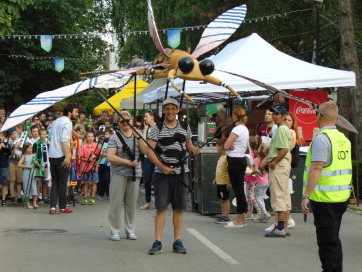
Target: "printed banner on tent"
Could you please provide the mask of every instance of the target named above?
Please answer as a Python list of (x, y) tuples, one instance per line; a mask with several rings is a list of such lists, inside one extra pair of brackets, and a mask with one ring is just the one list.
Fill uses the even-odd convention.
[[(302, 135), (305, 140), (311, 140), (314, 138), (315, 134), (318, 130), (318, 125), (316, 119), (316, 112), (317, 111), (298, 101), (289, 99), (289, 111), (295, 113), (298, 121), (298, 129), (299, 137)], [(319, 105), (327, 101), (328, 93), (327, 91), (291, 91), (290, 94), (294, 96), (308, 100), (314, 103)]]

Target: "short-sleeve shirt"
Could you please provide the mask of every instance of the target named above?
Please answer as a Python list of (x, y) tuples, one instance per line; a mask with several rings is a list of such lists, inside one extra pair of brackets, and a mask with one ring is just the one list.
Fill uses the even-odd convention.
[(245, 156), (245, 152), (249, 143), (249, 132), (246, 126), (242, 125), (237, 125), (239, 126), (234, 127), (231, 132), (232, 133), (236, 134), (238, 136), (232, 145), (234, 146), (234, 150), (228, 150), (226, 154), (230, 157), (243, 157)]
[(216, 170), (215, 180), (217, 185), (223, 185), (227, 184), (229, 180), (228, 169), (227, 157), (226, 155), (222, 155), (219, 159), (217, 163)]
[[(314, 140), (312, 146), (309, 148), (312, 148), (312, 155), (311, 162), (316, 161), (325, 162), (324, 167), (326, 167), (330, 165), (332, 161), (332, 145), (328, 136), (324, 134), (317, 134), (317, 135)], [(336, 129), (336, 126), (326, 126), (319, 130), (318, 133), (325, 129)]]
[[(81, 149), (80, 150), (79, 156), (84, 159), (88, 159), (90, 158), (92, 154), (98, 155), (102, 155), (103, 151), (102, 153), (100, 146), (93, 142), (90, 146), (88, 143), (84, 143)], [(86, 161), (81, 161), (81, 167), (82, 171), (89, 172), (93, 170), (96, 172), (98, 172), (98, 167), (97, 160), (93, 160), (88, 162)]]
[(259, 135), (262, 141), (262, 143), (267, 143), (271, 142), (272, 136), (276, 134), (275, 133), (277, 129), (278, 128), (276, 124), (273, 125), (273, 127), (269, 127), (265, 124), (263, 124), (259, 126), (257, 133), (257, 135)]
[[(157, 146), (163, 151), (159, 155), (163, 161), (170, 164), (174, 164), (179, 162), (180, 160), (175, 157), (167, 157), (164, 153), (171, 150), (180, 151), (186, 150), (186, 142), (187, 140), (192, 138), (192, 133), (190, 128), (188, 125), (186, 130), (182, 127), (179, 121), (177, 121), (177, 125), (173, 128), (168, 128), (163, 122), (161, 130), (156, 125), (151, 128), (147, 137), (147, 139), (151, 139), (157, 141)], [(173, 144), (165, 146), (160, 144), (159, 140), (165, 138), (174, 138), (175, 133), (179, 133), (186, 137), (186, 141), (184, 142), (182, 143), (176, 140)], [(189, 169), (187, 165), (187, 160), (185, 160), (184, 167), (184, 172), (189, 172)], [(181, 167), (175, 167), (175, 173), (180, 175), (181, 171)], [(162, 173), (162, 170), (155, 166), (155, 173)]]
[(69, 145), (72, 131), (72, 124), (69, 119), (68, 117), (64, 116), (57, 118), (53, 123), (52, 128), (52, 132), (50, 138), (49, 154), (49, 158), (60, 158), (64, 156), (66, 156), (65, 155), (62, 148), (62, 142), (67, 142)]
[[(262, 177), (257, 174), (254, 176), (256, 177), (255, 182), (257, 184), (264, 184), (268, 183), (268, 173), (266, 173), (268, 172), (264, 173)], [(258, 158), (254, 158), (254, 165), (258, 168), (260, 167), (260, 163)]]
[[(108, 148), (117, 148), (117, 150), (116, 155), (121, 158), (128, 160), (130, 160), (129, 156), (128, 156), (127, 152), (123, 151), (123, 145), (121, 141), (119, 139), (116, 133), (109, 138), (108, 144)], [(126, 165), (111, 164), (110, 167), (111, 172), (119, 175), (128, 177), (132, 177), (133, 169), (134, 168)], [(133, 149), (134, 138), (133, 133), (130, 138), (125, 136), (121, 133), (120, 133), (128, 147), (129, 147), (132, 153), (133, 153), (134, 147)], [(142, 177), (142, 174), (141, 163), (137, 163), (139, 164), (135, 167), (135, 176), (138, 177)], [(138, 159), (140, 155), (138, 143), (137, 139), (135, 142), (136, 146), (135, 147), (135, 158)]]
[(269, 151), (268, 158), (274, 158), (278, 156), (280, 149), (288, 148), (288, 151), (284, 158), (288, 159), (290, 156), (290, 149), (292, 138), (290, 131), (290, 130), (286, 125), (282, 125), (280, 126), (279, 126), (275, 134), (272, 138)]

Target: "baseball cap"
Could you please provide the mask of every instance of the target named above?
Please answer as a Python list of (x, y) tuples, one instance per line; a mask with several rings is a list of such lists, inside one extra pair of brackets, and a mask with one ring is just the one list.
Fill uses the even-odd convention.
[(10, 135), (12, 133), (17, 130), (15, 128), (11, 128), (8, 130)]
[(270, 110), (269, 111), (278, 113), (279, 114), (283, 114), (283, 115), (287, 114), (288, 111), (282, 106), (277, 106), (273, 108), (268, 109)]
[(177, 100), (172, 98), (168, 98), (163, 101), (163, 106), (167, 105), (168, 104), (172, 104), (178, 107), (179, 109), (179, 104)]

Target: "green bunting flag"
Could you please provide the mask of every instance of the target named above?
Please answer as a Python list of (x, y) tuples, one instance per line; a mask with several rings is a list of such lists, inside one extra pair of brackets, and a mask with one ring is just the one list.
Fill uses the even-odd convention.
[(167, 29), (167, 41), (169, 46), (175, 48), (176, 48), (180, 45), (180, 41), (181, 29), (177, 28), (173, 29)]
[(41, 44), (41, 48), (48, 52), (52, 49), (52, 44), (53, 36), (51, 35), (41, 35), (40, 40)]
[(60, 73), (61, 72), (64, 70), (64, 58), (54, 58), (54, 60), (55, 70)]

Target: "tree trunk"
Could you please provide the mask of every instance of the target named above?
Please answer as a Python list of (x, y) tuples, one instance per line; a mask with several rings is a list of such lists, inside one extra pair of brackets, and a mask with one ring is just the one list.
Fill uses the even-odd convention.
[[(362, 86), (359, 63), (355, 38), (354, 19), (354, 0), (339, 0), (340, 20), (341, 46), (340, 59), (342, 71), (343, 70), (353, 71), (356, 75), (356, 82), (357, 86), (354, 88), (342, 88), (338, 90), (338, 96), (337, 103), (339, 107), (340, 113), (343, 116), (353, 124), (359, 132), (362, 123), (361, 112), (361, 96)], [(362, 133), (355, 135), (351, 133), (347, 133), (352, 142), (354, 157), (354, 159), (361, 158), (362, 150), (361, 151), (362, 143)], [(358, 148), (357, 153), (355, 152), (356, 144)]]

